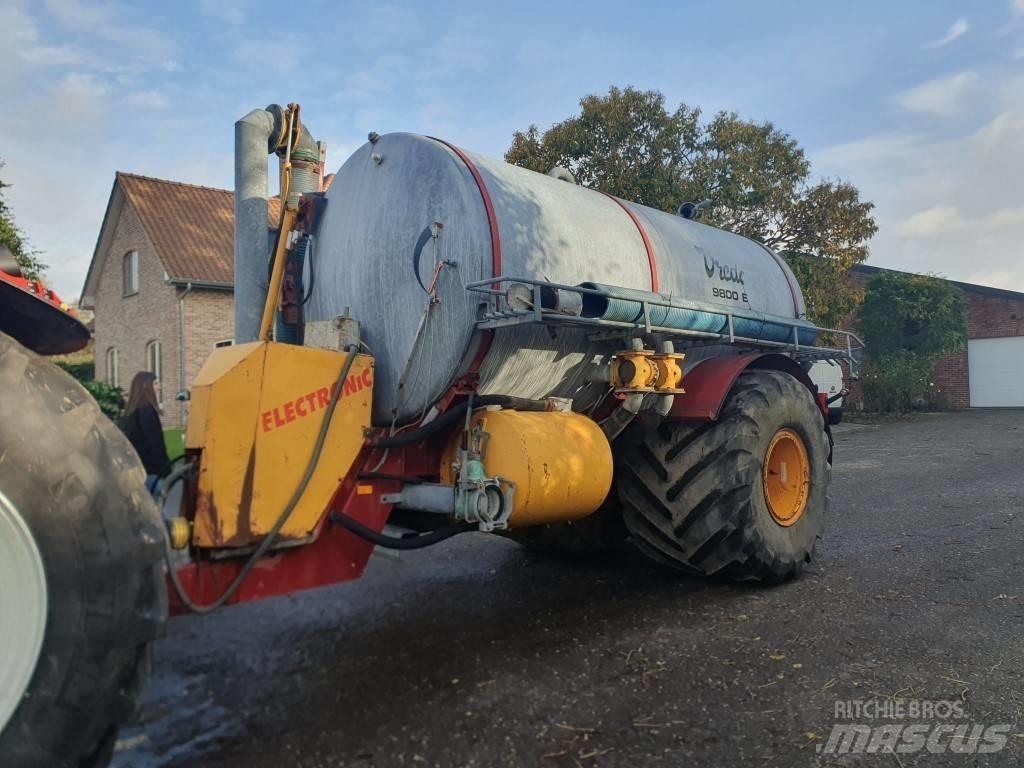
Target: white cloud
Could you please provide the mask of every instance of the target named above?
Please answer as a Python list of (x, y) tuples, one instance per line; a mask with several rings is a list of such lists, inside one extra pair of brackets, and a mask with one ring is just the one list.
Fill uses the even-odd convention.
[(907, 110), (946, 117), (951, 117), (959, 113), (965, 106), (965, 102), (980, 79), (976, 72), (965, 71), (956, 74), (931, 80), (898, 94), (896, 98), (897, 103)]
[(1019, 184), (1019, 169), (1024, 166), (1024, 107), (999, 113), (975, 131), (942, 139), (920, 133), (898, 132), (880, 134), (813, 153), (814, 172), (850, 179), (861, 190), (863, 197), (874, 202), (879, 232), (871, 243), (871, 262), (877, 266), (943, 274), (954, 279), (1024, 291), (1024, 185)]
[(966, 18), (959, 18), (952, 24), (947, 32), (942, 37), (928, 43), (925, 47), (933, 49), (943, 47), (951, 43), (966, 34), (969, 30), (970, 26)]
[(937, 205), (928, 209), (914, 213), (894, 228), (897, 233), (906, 237), (921, 238), (929, 238), (973, 228), (977, 233), (991, 233), (999, 230), (1018, 227), (1024, 232), (1024, 207), (1001, 208), (989, 213), (981, 213), (972, 219), (965, 219), (957, 207), (950, 205)]
[(1020, 14), (1024, 14), (1024, 0), (1013, 0), (1013, 9), (1015, 13)]
[[(93, 44), (103, 44), (103, 60), (106, 67), (111, 70), (165, 67), (167, 61), (174, 61), (175, 47), (158, 26), (151, 23), (142, 23), (134, 9), (114, 2), (90, 2), (86, 0), (46, 0), (45, 7), (50, 16), (64, 29)], [(109, 44), (116, 46), (116, 55), (110, 55)]]
[(70, 116), (77, 116), (94, 115), (99, 112), (103, 111), (103, 100), (108, 91), (107, 86), (90, 74), (75, 72), (71, 72), (64, 76), (54, 87), (52, 93), (53, 107), (65, 115)]
[(947, 205), (937, 205), (927, 209), (913, 214), (895, 228), (900, 235), (912, 237), (930, 237), (954, 231), (963, 227), (965, 223), (955, 206)]
[(154, 89), (138, 91), (129, 94), (123, 99), (127, 105), (147, 109), (163, 109), (169, 106), (169, 102), (161, 91)]
[(239, 26), (245, 23), (246, 15), (243, 3), (233, 3), (228, 0), (199, 0), (198, 5), (201, 14), (226, 23), (233, 26)]

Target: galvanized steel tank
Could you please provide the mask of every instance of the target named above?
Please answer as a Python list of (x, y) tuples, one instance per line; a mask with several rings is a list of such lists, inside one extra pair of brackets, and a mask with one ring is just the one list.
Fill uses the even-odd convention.
[[(590, 406), (607, 391), (606, 385), (588, 382), (588, 372), (622, 344), (591, 344), (580, 329), (531, 326), (496, 330), (490, 342), (474, 327), (486, 297), (464, 289), (465, 284), (500, 274), (567, 284), (590, 282), (649, 291), (738, 311), (752, 310), (787, 318), (804, 316), (803, 299), (794, 276), (779, 257), (760, 244), (740, 236), (456, 148), (434, 138), (396, 132), (360, 148), (343, 164), (326, 195), (327, 205), (314, 238), (314, 283), (305, 319), (322, 321), (348, 312), (362, 323), (363, 338), (376, 358), (374, 423), (405, 422), (421, 416), (471, 365), (479, 368), (481, 392), (534, 398), (556, 396), (573, 398), (577, 411)], [(437, 302), (432, 304), (427, 291), (435, 277)]]

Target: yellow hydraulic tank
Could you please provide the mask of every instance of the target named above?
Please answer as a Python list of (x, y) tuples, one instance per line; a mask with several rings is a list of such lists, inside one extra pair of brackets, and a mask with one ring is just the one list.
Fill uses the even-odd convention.
[[(571, 412), (532, 412), (480, 409), (472, 416), (472, 429), (482, 429), (487, 435), (482, 459), (486, 475), (500, 477), (515, 483), (512, 514), (508, 525), (513, 528), (578, 519), (588, 516), (602, 504), (610, 489), (613, 472), (612, 454), (608, 440), (598, 425), (587, 417)], [(461, 439), (461, 434), (453, 440), (444, 456), (441, 472), (443, 483), (456, 483), (456, 478), (452, 467)]]

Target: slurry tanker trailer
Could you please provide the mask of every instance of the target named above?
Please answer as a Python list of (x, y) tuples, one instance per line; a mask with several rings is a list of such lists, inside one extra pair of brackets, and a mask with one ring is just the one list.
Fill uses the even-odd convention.
[[(4, 442), (0, 470), (0, 601), (5, 621), (0, 673), (0, 746), (6, 764), (102, 765), (144, 686), (151, 642), (166, 612), (198, 611), (358, 578), (375, 547), (409, 550), (472, 531), (514, 537), (530, 547), (594, 554), (628, 541), (657, 563), (692, 574), (773, 583), (795, 577), (810, 560), (824, 524), (831, 458), (827, 395), (819, 393), (806, 372), (814, 360), (855, 358), (856, 338), (827, 330), (842, 350), (820, 344), (826, 332), (807, 321), (800, 287), (784, 260), (758, 242), (697, 222), (690, 204), (670, 214), (580, 186), (564, 168), (543, 175), (471, 153), (439, 138), (407, 134), (374, 135), (325, 183), (324, 148), (301, 121), (298, 105), (272, 106), (246, 114), (235, 126), (235, 345), (214, 350), (191, 386), (185, 457), (164, 483), (182, 486), (182, 507), (163, 521), (143, 487), (142, 471), (126, 443), (74, 382), (7, 335), (0, 340)], [(267, 155), (279, 157), (280, 196), (268, 199)]]

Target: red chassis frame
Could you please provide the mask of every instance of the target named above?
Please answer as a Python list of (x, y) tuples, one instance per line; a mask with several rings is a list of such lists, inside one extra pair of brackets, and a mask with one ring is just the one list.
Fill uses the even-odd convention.
[[(374, 545), (328, 519), (330, 511), (339, 511), (377, 532), (382, 530), (392, 509), (379, 501), (383, 494), (399, 492), (404, 479), (412, 477), (437, 482), (442, 452), (450, 437), (448, 432), (432, 435), (425, 443), (386, 450), (366, 448), (357, 459), (322, 518), (312, 543), (279, 549), (261, 559), (227, 604), (234, 604), (361, 578)], [(740, 373), (749, 368), (785, 371), (809, 388), (824, 416), (827, 430), (827, 407), (806, 372), (790, 358), (778, 353), (752, 353), (708, 359), (697, 364), (684, 378), (685, 395), (677, 395), (668, 419), (693, 422), (716, 421), (723, 402)], [(177, 569), (180, 583), (195, 604), (206, 605), (216, 601), (245, 565), (245, 555), (221, 559), (199, 558)], [(446, 408), (469, 393), (476, 382), (464, 381), (452, 389), (438, 405)], [(180, 614), (188, 611), (169, 582), (171, 614)]]
[[(374, 545), (330, 520), (329, 512), (338, 511), (356, 520), (376, 532), (383, 530), (391, 510), (390, 506), (380, 502), (381, 495), (400, 491), (404, 478), (414, 477), (437, 482), (442, 452), (449, 436), (445, 434), (431, 436), (426, 444), (387, 449), (364, 449), (340, 486), (314, 534), (315, 538), (310, 544), (290, 546), (273, 551), (262, 558), (226, 604), (240, 603), (361, 578)], [(177, 569), (178, 580), (193, 603), (207, 605), (213, 602), (225, 591), (247, 562), (245, 554), (223, 559), (199, 558)], [(171, 615), (188, 612), (168, 578)]]

